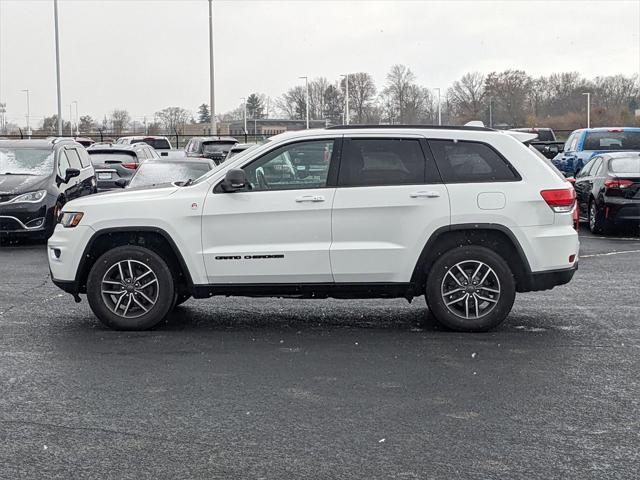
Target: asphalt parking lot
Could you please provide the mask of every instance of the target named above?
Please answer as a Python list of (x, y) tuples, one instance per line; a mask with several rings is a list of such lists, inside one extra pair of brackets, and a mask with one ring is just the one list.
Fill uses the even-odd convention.
[(361, 301), (224, 298), (184, 303), (161, 329), (140, 333), (109, 332), (93, 317), (86, 301), (76, 304), (49, 281), (44, 244), (22, 244), (0, 247), (0, 478), (9, 478), (437, 478), (637, 478), (640, 461), (640, 237), (625, 233), (608, 239), (582, 232), (581, 266), (572, 283), (550, 291), (518, 295), (512, 314), (498, 330), (480, 335), (444, 332), (427, 319), (424, 301), (384, 300)]

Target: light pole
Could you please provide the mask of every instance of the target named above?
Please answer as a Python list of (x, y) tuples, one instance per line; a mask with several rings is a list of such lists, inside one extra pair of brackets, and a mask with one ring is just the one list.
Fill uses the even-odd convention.
[(79, 136), (79, 125), (78, 106), (78, 102), (76, 99), (75, 101), (71, 102), (75, 104), (75, 109), (76, 127), (76, 136)]
[(441, 91), (440, 87), (435, 87), (434, 90), (437, 90), (438, 94), (437, 108), (438, 118), (438, 125), (440, 125), (442, 124), (441, 119)]
[(345, 78), (345, 124), (349, 126), (349, 74), (345, 74), (340, 76)]
[(590, 92), (584, 92), (583, 95), (586, 95), (587, 99), (587, 128), (590, 128)]
[(213, 28), (213, 9), (212, 0), (209, 0), (209, 32), (210, 76), (210, 107), (211, 135), (217, 135), (217, 129), (215, 113), (214, 81), (214, 61)]
[(306, 76), (302, 76), (298, 78), (301, 79), (305, 79), (306, 100), (305, 102), (306, 118), (306, 129), (309, 129), (309, 96), (308, 77)]
[(239, 99), (243, 100), (244, 107), (244, 134), (247, 135), (247, 102), (246, 97), (242, 97)]
[(23, 89), (22, 92), (26, 92), (27, 111), (26, 116), (26, 120), (27, 134), (29, 138), (31, 138), (30, 119), (30, 108), (29, 93), (29, 89)]
[(72, 103), (70, 103), (69, 106), (69, 110), (70, 114), (69, 119), (70, 125), (69, 132), (70, 136), (73, 136), (73, 124), (72, 107)]
[(58, 124), (57, 126), (58, 136), (62, 136), (62, 108), (61, 97), (60, 74), (60, 66), (59, 43), (58, 15), (58, 4), (57, 0), (54, 0), (54, 19), (55, 41), (56, 66), (57, 88), (57, 106)]

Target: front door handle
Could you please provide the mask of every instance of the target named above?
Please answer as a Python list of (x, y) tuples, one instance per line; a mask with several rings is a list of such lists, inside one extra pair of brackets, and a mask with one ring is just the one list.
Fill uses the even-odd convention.
[(325, 200), (324, 196), (318, 195), (306, 195), (295, 198), (297, 199), (294, 200), (299, 203), (306, 202), (324, 202)]
[(413, 198), (435, 198), (440, 197), (440, 193), (436, 191), (417, 191), (419, 192), (414, 192), (410, 193), (410, 197)]

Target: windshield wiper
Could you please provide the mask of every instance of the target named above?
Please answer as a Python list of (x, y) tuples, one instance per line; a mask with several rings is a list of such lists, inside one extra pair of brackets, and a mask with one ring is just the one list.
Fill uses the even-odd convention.
[(5, 175), (23, 175), (36, 176), (36, 174), (32, 173), (21, 172), (17, 173), (11, 172), (2, 172), (0, 174)]

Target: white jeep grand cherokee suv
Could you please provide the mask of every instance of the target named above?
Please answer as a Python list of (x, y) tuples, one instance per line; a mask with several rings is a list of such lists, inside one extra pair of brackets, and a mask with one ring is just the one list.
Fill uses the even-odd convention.
[(571, 223), (576, 193), (564, 177), (521, 142), (532, 138), (530, 134), (501, 132), (481, 127), (357, 126), (284, 133), (242, 153), (197, 180), (185, 184), (91, 196), (66, 203), (47, 250), (53, 282), (78, 300), (86, 292), (91, 309), (104, 324), (117, 329), (136, 330), (149, 328), (161, 322), (174, 307), (190, 297), (203, 298), (219, 295), (321, 298), (426, 297), (430, 311), (441, 324), (455, 330), (482, 331), (499, 325), (510, 312), (517, 292), (548, 289), (569, 282), (577, 268), (578, 236)]

